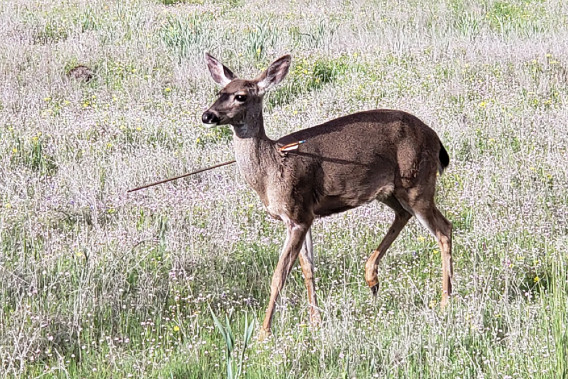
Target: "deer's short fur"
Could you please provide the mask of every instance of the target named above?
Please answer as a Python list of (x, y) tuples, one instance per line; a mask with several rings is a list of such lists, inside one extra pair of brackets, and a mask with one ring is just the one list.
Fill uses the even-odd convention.
[[(449, 163), (449, 157), (436, 133), (416, 117), (405, 112), (393, 110), (372, 110), (341, 117), (310, 128), (298, 131), (274, 141), (266, 136), (263, 122), (262, 103), (265, 92), (280, 82), (288, 73), (291, 57), (287, 55), (273, 62), (267, 70), (254, 80), (239, 79), (229, 69), (207, 53), (206, 60), (213, 79), (224, 87), (215, 103), (203, 114), (202, 119), (205, 124), (222, 125), (229, 124), (233, 126), (235, 156), (240, 171), (249, 185), (257, 192), (270, 215), (285, 222), (287, 229), (287, 236), (271, 284), (271, 294), (260, 336), (269, 334), (276, 300), (295, 261), (299, 257), (306, 284), (312, 325), (320, 322), (313, 275), (313, 258), (310, 228), (315, 218), (341, 212), (377, 200), (387, 205), (395, 211), (395, 219), (378, 248), (372, 253), (365, 266), (365, 279), (375, 295), (378, 288), (377, 267), (381, 258), (411, 217), (415, 216), (433, 235), (439, 243), (442, 254), (442, 306), (446, 306), (451, 290), (452, 265), (451, 250), (451, 223), (435, 208), (434, 197), (437, 172), (442, 173)], [(302, 140), (306, 141), (293, 151), (283, 152), (280, 147)]]

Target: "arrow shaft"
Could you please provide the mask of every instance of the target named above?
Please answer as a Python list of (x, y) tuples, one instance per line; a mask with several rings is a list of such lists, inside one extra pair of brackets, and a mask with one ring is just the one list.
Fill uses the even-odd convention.
[(127, 191), (128, 193), (133, 192), (161, 184), (172, 181), (176, 180), (196, 174), (214, 169), (220, 167), (231, 164), (237, 162), (234, 160), (233, 160), (222, 163), (209, 167), (201, 169), (188, 173), (178, 176), (166, 179), (135, 188)]

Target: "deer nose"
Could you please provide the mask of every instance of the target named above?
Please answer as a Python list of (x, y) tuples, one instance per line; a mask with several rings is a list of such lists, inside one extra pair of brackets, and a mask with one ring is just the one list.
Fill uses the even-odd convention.
[(215, 124), (219, 123), (220, 119), (218, 115), (217, 116), (214, 112), (207, 110), (209, 111), (204, 112), (202, 116), (202, 122), (206, 124)]

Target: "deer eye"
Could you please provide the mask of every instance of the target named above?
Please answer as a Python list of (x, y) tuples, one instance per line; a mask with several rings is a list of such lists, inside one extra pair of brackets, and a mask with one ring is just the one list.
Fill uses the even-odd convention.
[(239, 102), (245, 102), (247, 98), (247, 96), (245, 95), (239, 94), (235, 96), (235, 100)]

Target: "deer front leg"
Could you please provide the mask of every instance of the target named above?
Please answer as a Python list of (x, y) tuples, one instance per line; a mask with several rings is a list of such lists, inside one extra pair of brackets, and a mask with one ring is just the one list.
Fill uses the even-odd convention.
[(271, 323), (274, 312), (277, 299), (292, 268), (294, 263), (297, 259), (305, 239), (306, 234), (310, 227), (310, 224), (305, 225), (299, 224), (289, 221), (287, 224), (287, 238), (274, 273), (271, 284), (271, 293), (262, 328), (258, 339), (262, 340), (271, 334)]
[(321, 317), (317, 303), (315, 284), (313, 273), (314, 273), (313, 262), (313, 246), (311, 232), (311, 227), (307, 233), (299, 257), (300, 263), (304, 278), (308, 296), (308, 302), (310, 313), (310, 324), (313, 326), (319, 326), (321, 322)]

